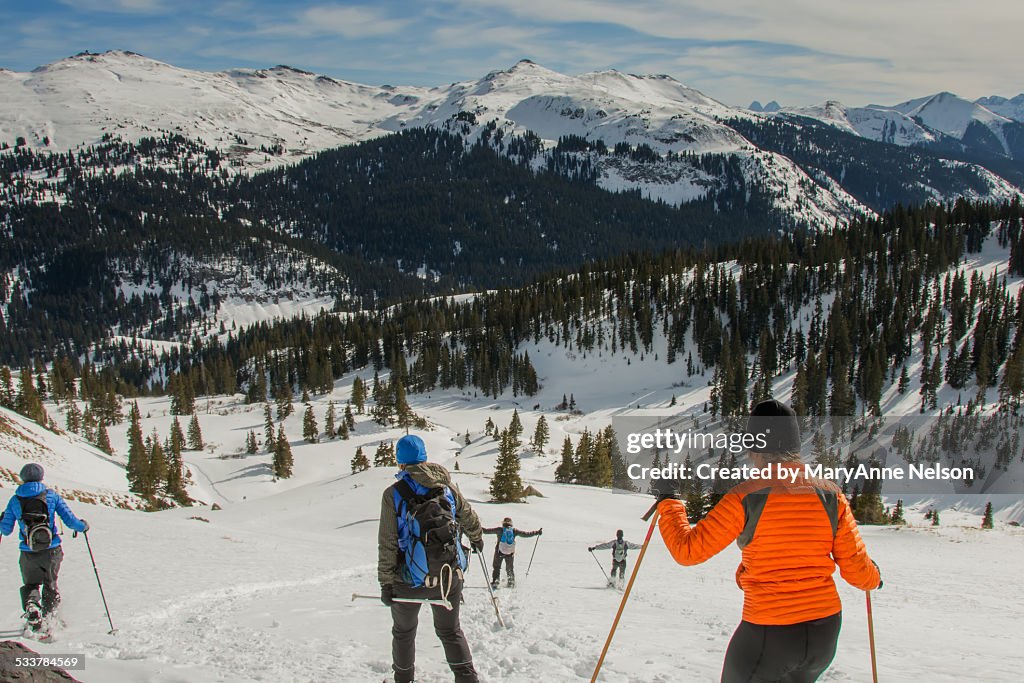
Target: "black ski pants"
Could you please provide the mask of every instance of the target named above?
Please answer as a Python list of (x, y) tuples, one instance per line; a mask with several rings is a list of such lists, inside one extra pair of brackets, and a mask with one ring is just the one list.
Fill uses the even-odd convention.
[(611, 573), (611, 577), (614, 579), (617, 571), (620, 580), (624, 580), (625, 575), (626, 571), (626, 560), (613, 560)]
[(504, 562), (507, 575), (510, 579), (514, 580), (514, 554), (503, 554), (496, 547), (492, 567), (492, 582), (499, 582), (502, 563)]
[[(447, 662), (454, 675), (454, 683), (478, 683), (478, 677), (473, 664), (471, 651), (460, 624), (460, 607), (463, 581), (456, 576), (447, 598), (454, 608), (450, 611), (440, 606), (430, 606), (435, 632), (441, 642)], [(421, 604), (394, 602), (391, 607), (393, 623), (392, 633), (393, 637), (392, 645), (393, 667), (396, 683), (409, 683), (415, 680), (415, 642)], [(413, 588), (406, 586), (394, 585), (395, 597), (438, 599), (440, 595), (439, 589)]]
[(841, 612), (829, 617), (786, 626), (764, 626), (742, 621), (736, 630), (728, 647), (721, 679), (722, 683), (813, 683), (828, 668), (834, 657), (841, 625)]
[(19, 562), (23, 583), (20, 590), (21, 594), (22, 607), (23, 611), (29, 602), (41, 603), (42, 611), (44, 616), (56, 609), (60, 602), (60, 596), (57, 585), (58, 576), (63, 557), (62, 546), (36, 552), (22, 552)]

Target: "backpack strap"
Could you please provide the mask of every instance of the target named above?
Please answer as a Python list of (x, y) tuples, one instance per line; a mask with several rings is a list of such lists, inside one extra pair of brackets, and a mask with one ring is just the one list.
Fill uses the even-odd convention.
[(394, 486), (399, 495), (407, 504), (417, 498), (418, 496), (409, 483), (403, 478), (397, 480)]

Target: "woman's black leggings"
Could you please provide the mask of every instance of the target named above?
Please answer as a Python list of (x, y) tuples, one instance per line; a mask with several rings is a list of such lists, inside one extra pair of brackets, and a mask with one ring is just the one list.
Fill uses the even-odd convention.
[(834, 658), (841, 622), (841, 612), (829, 617), (785, 626), (764, 626), (742, 621), (736, 630), (728, 647), (721, 679), (722, 683), (813, 683), (828, 667)]

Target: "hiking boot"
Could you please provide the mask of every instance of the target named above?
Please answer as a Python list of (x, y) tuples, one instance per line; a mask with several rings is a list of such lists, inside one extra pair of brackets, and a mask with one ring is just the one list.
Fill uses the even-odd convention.
[(491, 586), (492, 589), (496, 589), (499, 588), (499, 579), (498, 581), (497, 579), (492, 581)]
[(508, 577), (507, 582), (507, 587), (512, 588), (516, 587), (515, 586), (515, 581), (514, 577)]
[(27, 623), (31, 626), (33, 630), (38, 630), (42, 625), (42, 610), (39, 604), (34, 602), (29, 602), (25, 608), (25, 616)]

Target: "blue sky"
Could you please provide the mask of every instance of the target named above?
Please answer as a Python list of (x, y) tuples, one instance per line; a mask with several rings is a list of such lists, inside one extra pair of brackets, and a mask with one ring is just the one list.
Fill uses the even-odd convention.
[(803, 105), (836, 98), (849, 104), (890, 103), (945, 90), (971, 98), (994, 94), (1012, 96), (1024, 90), (1019, 64), (1024, 60), (1024, 43), (1017, 34), (1024, 21), (1024, 1), (1002, 0), (971, 3), (957, 0), (743, 0), (601, 0), (380, 0), (376, 2), (235, 0), (48, 0), (42, 1), (0, 0), (0, 66), (21, 72), (84, 50), (127, 49), (183, 67), (207, 70), (285, 64), (346, 79), (373, 84), (438, 85), (482, 76), (526, 57), (564, 74), (611, 68), (636, 73), (665, 73), (729, 104), (747, 105), (753, 99)]

